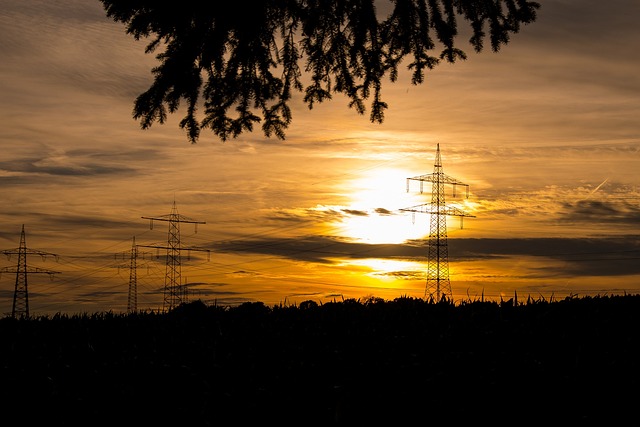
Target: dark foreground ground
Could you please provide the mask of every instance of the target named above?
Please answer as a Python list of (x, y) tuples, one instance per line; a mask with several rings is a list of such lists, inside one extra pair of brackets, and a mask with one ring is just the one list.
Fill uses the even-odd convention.
[(618, 296), (544, 301), (510, 302), (428, 303), (418, 299), (347, 301), (319, 305), (310, 302), (288, 307), (249, 303), (233, 308), (191, 303), (166, 314), (148, 313), (132, 315), (104, 314), (23, 319), (0, 318), (0, 417), (19, 425), (37, 426), (158, 425), (189, 426), (311, 425), (342, 426), (379, 425), (401, 426), (482, 425), (638, 425), (640, 404), (640, 296)]

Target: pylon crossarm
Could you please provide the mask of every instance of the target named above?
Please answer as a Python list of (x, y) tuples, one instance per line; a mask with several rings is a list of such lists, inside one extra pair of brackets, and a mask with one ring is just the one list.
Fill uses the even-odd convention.
[(451, 206), (447, 206), (445, 207), (441, 207), (440, 212), (442, 214), (451, 216), (468, 217), (476, 217), (473, 215), (469, 214), (458, 208)]
[(56, 271), (47, 270), (35, 267), (28, 267), (26, 272), (31, 274), (36, 273), (42, 273), (51, 275), (56, 274), (61, 274), (60, 272)]
[[(36, 274), (40, 273), (53, 275), (54, 274), (61, 274), (60, 272), (34, 267), (27, 267), (26, 270), (20, 272), (22, 272), (32, 274)], [(15, 267), (3, 267), (0, 271), (1, 272), (3, 272), (16, 273), (17, 271)]]
[(463, 185), (468, 187), (468, 185), (457, 179), (453, 177), (447, 175), (443, 173), (433, 174), (427, 174), (409, 178), (407, 178), (408, 182), (410, 180), (425, 182), (435, 182), (454, 185)]
[(473, 215), (471, 215), (458, 208), (451, 206), (436, 206), (431, 203), (419, 205), (407, 208), (402, 208), (398, 210), (408, 212), (416, 212), (420, 213), (442, 215), (466, 217), (476, 217)]
[(426, 203), (428, 204), (419, 205), (407, 208), (401, 208), (400, 211), (404, 211), (416, 213), (433, 214), (437, 214), (446, 215), (445, 211), (446, 207), (440, 205), (440, 209), (436, 206), (430, 203)]
[(432, 213), (431, 210), (431, 204), (422, 204), (424, 205), (419, 205), (411, 207), (398, 209), (403, 212), (411, 212), (416, 213), (414, 212), (423, 213)]
[[(58, 255), (56, 254), (42, 251), (34, 250), (27, 248), (23, 248), (21, 252), (27, 255), (40, 255), (44, 260), (48, 256), (52, 256), (58, 260)], [(11, 250), (6, 250), (0, 251), (1, 254), (6, 254), (9, 260), (11, 255), (19, 254), (20, 253), (20, 249), (15, 249)]]
[(427, 174), (423, 175), (407, 178), (408, 182), (409, 180), (420, 181), (429, 181), (429, 182), (433, 181), (434, 174)]
[(174, 215), (168, 214), (170, 215), (165, 215), (157, 217), (147, 217), (143, 216), (142, 219), (148, 219), (153, 222), (154, 220), (158, 221), (177, 222), (186, 223), (203, 224), (207, 223), (203, 221), (198, 221), (185, 217), (181, 215)]
[(182, 251), (195, 251), (206, 252), (210, 252), (210, 249), (199, 248), (189, 247), (184, 247), (176, 248), (168, 246), (154, 245), (135, 245), (138, 247), (145, 247), (159, 249), (178, 249)]

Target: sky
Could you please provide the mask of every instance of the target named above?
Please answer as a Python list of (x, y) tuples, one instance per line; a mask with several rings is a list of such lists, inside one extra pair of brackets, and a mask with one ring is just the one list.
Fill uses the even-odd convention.
[(309, 110), (298, 92), (292, 101), (293, 119), (284, 140), (264, 137), (259, 130), (222, 143), (206, 130), (195, 145), (178, 126), (184, 110), (144, 131), (132, 116), (134, 99), (151, 85), (156, 58), (144, 53), (145, 40), (136, 41), (105, 14), (98, 0), (0, 0), (0, 248), (0, 314), (11, 314), (16, 281), (17, 253), (24, 226), (27, 255), (30, 314), (127, 312), (130, 284), (137, 284), (137, 310), (162, 310), (165, 283), (169, 222), (147, 218), (167, 218), (174, 210), (187, 222), (180, 223), (180, 283), (189, 289), (189, 299), (220, 305), (260, 302), (270, 305), (375, 298), (424, 297), (429, 217), (401, 209), (431, 202), (430, 189), (406, 178), (433, 173), (436, 149), (439, 144), (444, 173), (469, 185), (469, 196), (448, 186), (445, 201), (474, 217), (447, 219), (450, 279), (454, 300), (548, 299), (636, 293), (640, 291), (640, 31), (640, 1), (542, 0), (536, 22), (525, 26), (498, 52), (475, 53), (462, 37), (457, 44), (469, 54), (466, 61), (439, 64), (419, 87), (411, 84), (409, 74), (402, 71), (396, 83), (384, 82), (381, 96), (389, 105), (383, 124), (374, 124), (348, 107), (346, 98), (338, 96)]

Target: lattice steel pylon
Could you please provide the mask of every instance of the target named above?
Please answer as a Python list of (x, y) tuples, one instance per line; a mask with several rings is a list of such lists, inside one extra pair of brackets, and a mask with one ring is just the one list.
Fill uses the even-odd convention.
[(118, 265), (114, 267), (121, 268), (129, 268), (128, 294), (127, 301), (127, 313), (136, 313), (138, 310), (138, 300), (137, 271), (139, 267), (138, 259), (142, 255), (144, 259), (145, 252), (138, 249), (139, 245), (137, 245), (135, 236), (132, 237), (132, 246), (131, 250), (122, 252), (115, 254), (116, 257), (121, 256), (129, 261), (127, 265)]
[(16, 272), (16, 279), (13, 299), (12, 312), (12, 317), (17, 318), (22, 317), (29, 318), (28, 280), (28, 274), (47, 274), (51, 277), (55, 274), (59, 274), (59, 272), (35, 267), (28, 267), (27, 262), (27, 255), (32, 254), (39, 255), (44, 258), (48, 256), (53, 256), (57, 258), (56, 254), (40, 251), (28, 249), (26, 246), (26, 240), (24, 227), (23, 223), (21, 234), (19, 248), (17, 249), (0, 251), (9, 257), (14, 254), (18, 255), (17, 265), (15, 269), (7, 267), (0, 269), (0, 272)]
[(127, 311), (130, 313), (137, 312), (137, 261), (138, 251), (137, 247), (135, 243), (135, 235), (132, 240), (132, 247), (130, 257), (130, 272), (128, 292), (128, 296)]
[(155, 217), (141, 217), (150, 220), (150, 228), (153, 229), (153, 220), (169, 222), (168, 241), (167, 246), (151, 245), (138, 245), (138, 246), (162, 249), (166, 249), (166, 268), (164, 290), (163, 312), (170, 311), (182, 303), (188, 302), (188, 293), (186, 287), (181, 285), (181, 251), (185, 250), (190, 251), (200, 251), (211, 252), (207, 249), (195, 248), (185, 248), (181, 247), (180, 234), (180, 223), (191, 223), (195, 224), (195, 231), (197, 234), (197, 224), (206, 224), (206, 222), (194, 220), (183, 216), (178, 213), (175, 201), (174, 200), (171, 214)]
[(137, 270), (138, 266), (137, 262), (140, 252), (136, 243), (135, 236), (133, 236), (131, 250), (123, 252), (122, 254), (129, 257), (129, 264), (127, 265), (118, 266), (118, 268), (123, 267), (128, 267), (129, 271), (128, 293), (127, 302), (127, 313), (137, 313)]
[(424, 298), (429, 300), (438, 301), (445, 299), (453, 300), (452, 290), (449, 275), (447, 225), (447, 216), (460, 216), (460, 224), (462, 229), (463, 217), (475, 217), (454, 206), (447, 206), (445, 199), (445, 193), (444, 189), (447, 184), (453, 186), (453, 196), (456, 196), (456, 186), (466, 186), (466, 197), (469, 198), (469, 186), (454, 178), (444, 174), (442, 164), (439, 143), (437, 146), (434, 167), (434, 173), (407, 178), (407, 193), (409, 190), (410, 180), (420, 181), (420, 193), (423, 193), (423, 182), (432, 182), (431, 203), (400, 209), (402, 211), (426, 213), (430, 214), (430, 230), (428, 246), (428, 254), (427, 277)]

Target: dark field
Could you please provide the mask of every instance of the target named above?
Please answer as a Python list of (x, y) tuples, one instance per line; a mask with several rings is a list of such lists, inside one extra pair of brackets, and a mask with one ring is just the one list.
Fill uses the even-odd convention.
[(386, 425), (457, 426), (489, 423), (493, 425), (638, 425), (640, 365), (640, 295), (509, 302), (428, 303), (419, 299), (345, 301), (318, 305), (310, 301), (294, 306), (266, 306), (260, 303), (247, 303), (235, 308), (206, 306), (200, 302), (183, 305), (168, 313), (65, 315), (18, 320), (8, 317), (0, 320), (0, 370), (2, 418), (27, 426), (100, 425), (248, 426), (253, 425)]

